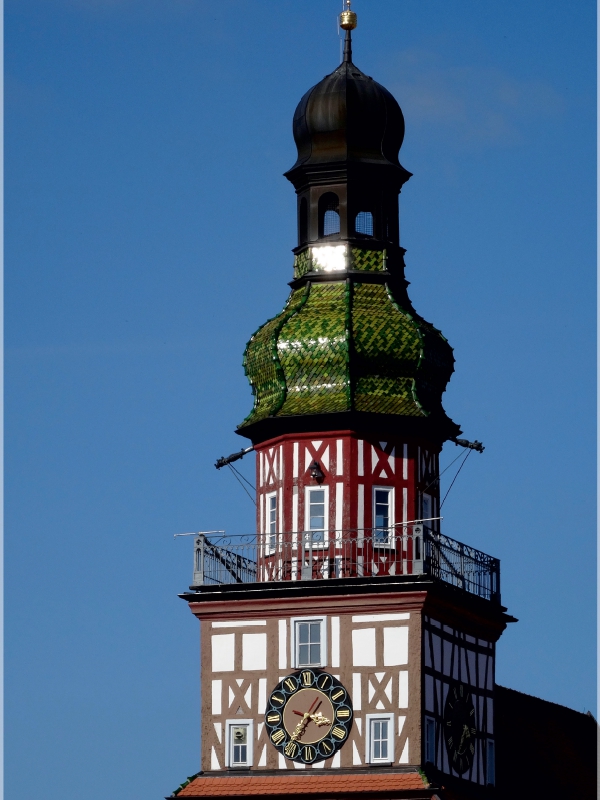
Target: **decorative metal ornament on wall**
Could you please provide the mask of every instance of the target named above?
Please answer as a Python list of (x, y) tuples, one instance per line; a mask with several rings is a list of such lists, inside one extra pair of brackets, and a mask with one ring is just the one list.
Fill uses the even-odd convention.
[(269, 740), (284, 757), (303, 764), (310, 764), (323, 761), (334, 756), (347, 740), (352, 727), (353, 711), (348, 691), (335, 677), (321, 670), (306, 667), (286, 677), (277, 685), (270, 695), (265, 716)]

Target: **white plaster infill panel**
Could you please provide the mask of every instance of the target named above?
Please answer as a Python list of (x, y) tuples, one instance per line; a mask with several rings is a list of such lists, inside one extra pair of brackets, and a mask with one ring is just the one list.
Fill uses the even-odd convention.
[(212, 688), (212, 715), (217, 716), (223, 712), (221, 712), (222, 684), (222, 680), (213, 680), (211, 690)]
[(375, 628), (365, 628), (363, 629), (357, 629), (352, 631), (353, 666), (376, 666), (376, 633)]
[(283, 619), (278, 621), (279, 641), (279, 669), (287, 670), (287, 620)]
[(266, 620), (236, 620), (234, 621), (222, 621), (212, 622), (212, 627), (216, 628), (249, 627), (254, 626), (266, 626)]
[(331, 618), (331, 666), (334, 668), (339, 668), (340, 664), (340, 617), (335, 616)]
[(408, 670), (401, 670), (399, 673), (399, 683), (398, 704), (399, 708), (408, 708), (409, 699), (408, 678)]
[(384, 666), (396, 666), (403, 665), (408, 663), (408, 634), (409, 630), (408, 626), (400, 626), (398, 627), (384, 627), (383, 631), (384, 639)]
[(381, 621), (386, 621), (407, 620), (411, 617), (409, 613), (388, 613), (390, 614), (357, 615), (352, 616), (352, 623), (371, 623)]
[(352, 678), (353, 690), (352, 697), (353, 707), (355, 711), (361, 710), (362, 692), (361, 673), (353, 673)]
[(212, 651), (212, 672), (230, 672), (234, 671), (235, 661), (235, 633), (228, 634), (212, 635), (211, 639)]
[(266, 670), (267, 656), (267, 633), (248, 633), (242, 635), (242, 669), (245, 671)]

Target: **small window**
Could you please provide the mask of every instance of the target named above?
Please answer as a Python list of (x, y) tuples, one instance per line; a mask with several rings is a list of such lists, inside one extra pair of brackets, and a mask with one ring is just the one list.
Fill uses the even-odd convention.
[(307, 508), (306, 511), (306, 526), (307, 538), (309, 543), (322, 543), (325, 541), (326, 519), (326, 492), (325, 488), (311, 488), (307, 490), (306, 501)]
[(431, 520), (433, 516), (433, 500), (432, 496), (427, 494), (422, 494), (422, 509), (421, 520), (428, 520), (424, 523), (426, 527), (431, 528), (433, 527), (433, 523)]
[(276, 492), (267, 496), (267, 541), (268, 547), (272, 550), (276, 548), (277, 520), (277, 497)]
[(379, 488), (374, 488), (373, 503), (374, 507), (373, 512), (373, 539), (375, 544), (390, 544), (393, 523), (392, 518), (392, 489), (388, 488)]
[(486, 745), (486, 781), (487, 785), (495, 786), (495, 745), (494, 740), (488, 739)]
[(432, 718), (425, 717), (425, 761), (430, 763), (435, 764), (436, 753), (435, 752), (435, 722)]
[(326, 237), (340, 233), (339, 197), (336, 194), (329, 192), (321, 196), (319, 203), (319, 219), (320, 237)]
[(296, 622), (297, 630), (296, 629), (297, 646), (297, 666), (301, 667), (313, 665), (319, 665), (321, 662), (321, 621)]
[(294, 666), (300, 668), (309, 666), (318, 667), (326, 665), (326, 620), (323, 616), (314, 618), (302, 618), (292, 619), (292, 647)]
[(367, 763), (389, 763), (394, 761), (394, 714), (382, 714), (380, 715), (367, 715), (367, 752), (366, 757)]
[(226, 723), (226, 737), (227, 741), (226, 754), (226, 766), (231, 768), (252, 766), (252, 729), (253, 725), (252, 720), (228, 720)]
[(373, 216), (371, 212), (365, 211), (361, 211), (356, 215), (355, 222), (355, 229), (356, 233), (368, 236), (373, 236)]

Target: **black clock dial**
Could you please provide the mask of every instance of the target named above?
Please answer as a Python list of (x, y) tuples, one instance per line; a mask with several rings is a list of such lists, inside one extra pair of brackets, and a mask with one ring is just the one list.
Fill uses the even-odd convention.
[(451, 767), (460, 775), (468, 771), (472, 765), (475, 753), (477, 732), (475, 710), (469, 688), (465, 685), (456, 683), (450, 686), (448, 692), (444, 709), (443, 724), (444, 736)]
[(265, 716), (265, 720), (270, 741), (286, 758), (305, 764), (315, 763), (332, 757), (346, 741), (351, 730), (353, 717), (352, 705), (347, 690), (338, 680), (328, 673), (317, 669), (306, 668), (284, 678), (275, 688), (270, 695)]

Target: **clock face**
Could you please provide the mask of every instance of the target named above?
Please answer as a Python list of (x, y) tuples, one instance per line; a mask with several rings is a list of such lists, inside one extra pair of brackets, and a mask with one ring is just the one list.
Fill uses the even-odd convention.
[(454, 684), (449, 688), (444, 709), (443, 724), (444, 736), (451, 766), (458, 774), (462, 775), (471, 767), (474, 758), (477, 732), (476, 725), (475, 710), (469, 688), (463, 684)]
[(317, 669), (307, 668), (285, 677), (273, 690), (268, 701), (265, 719), (270, 741), (286, 758), (306, 764), (322, 761), (333, 756), (341, 747), (347, 739), (352, 726), (353, 712), (348, 692), (338, 680), (328, 673)]

